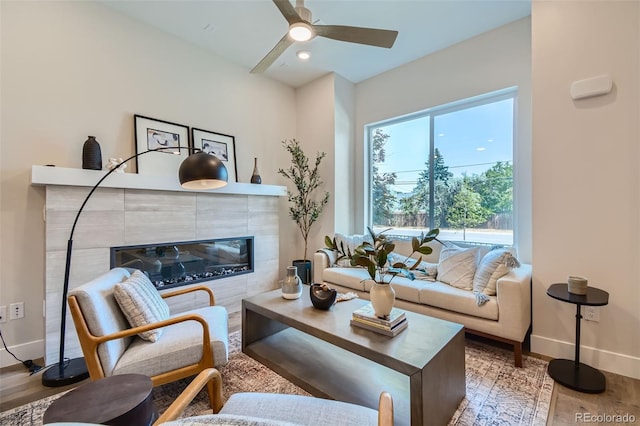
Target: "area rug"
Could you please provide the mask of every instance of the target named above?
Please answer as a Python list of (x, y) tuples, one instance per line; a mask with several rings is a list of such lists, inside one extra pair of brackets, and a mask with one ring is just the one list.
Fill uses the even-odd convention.
[[(554, 381), (546, 374), (547, 362), (528, 356), (523, 357), (524, 369), (513, 366), (513, 352), (467, 339), (465, 346), (466, 359), (466, 395), (448, 425), (460, 426), (481, 425), (523, 425), (540, 426), (546, 424)], [(230, 352), (228, 364), (220, 369), (223, 379), (223, 390), (225, 399), (236, 392), (260, 392), (310, 395), (303, 390), (240, 351), (240, 332), (230, 334)], [(61, 393), (0, 413), (0, 425), (42, 425), (42, 417), (47, 407), (65, 393)], [(159, 412), (163, 412), (191, 380), (185, 379), (154, 388), (154, 400)], [(181, 416), (183, 417), (209, 413), (207, 393), (203, 389)]]

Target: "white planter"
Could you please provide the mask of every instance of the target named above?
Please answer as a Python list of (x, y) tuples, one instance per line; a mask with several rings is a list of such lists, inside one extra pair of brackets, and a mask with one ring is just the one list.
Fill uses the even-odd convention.
[(389, 315), (394, 305), (395, 299), (395, 292), (390, 284), (380, 284), (376, 282), (370, 291), (370, 299), (376, 316), (385, 317)]

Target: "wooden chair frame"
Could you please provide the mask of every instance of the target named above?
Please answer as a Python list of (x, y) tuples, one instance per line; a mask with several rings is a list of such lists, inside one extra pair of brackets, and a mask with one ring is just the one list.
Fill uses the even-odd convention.
[[(91, 333), (85, 320), (79, 304), (75, 296), (71, 295), (68, 299), (70, 310), (89, 372), (92, 381), (104, 378), (105, 374), (98, 355), (98, 348), (100, 344), (109, 341), (137, 335), (138, 333), (155, 329), (186, 321), (196, 321), (202, 325), (203, 354), (199, 362), (151, 377), (154, 387), (198, 374), (208, 369), (214, 369), (214, 356), (211, 348), (209, 327), (207, 322), (202, 316), (195, 314), (186, 314), (151, 324), (128, 329), (102, 336), (96, 336)], [(221, 381), (219, 373), (213, 375), (206, 381), (210, 405), (214, 413), (218, 412), (223, 404)], [(161, 294), (162, 298), (167, 298), (197, 291), (205, 291), (209, 297), (209, 306), (215, 306), (215, 297), (213, 291), (204, 285)]]

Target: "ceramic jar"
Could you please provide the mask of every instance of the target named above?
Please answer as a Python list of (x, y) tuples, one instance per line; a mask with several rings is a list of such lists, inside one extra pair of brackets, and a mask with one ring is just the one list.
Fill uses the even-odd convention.
[(297, 276), (297, 267), (293, 266), (287, 266), (286, 276), (281, 285), (282, 291), (282, 297), (289, 300), (297, 299), (301, 296), (302, 292), (302, 283), (301, 279)]
[(376, 282), (370, 290), (370, 301), (377, 317), (388, 317), (394, 305), (395, 299), (395, 292), (390, 284), (381, 284)]

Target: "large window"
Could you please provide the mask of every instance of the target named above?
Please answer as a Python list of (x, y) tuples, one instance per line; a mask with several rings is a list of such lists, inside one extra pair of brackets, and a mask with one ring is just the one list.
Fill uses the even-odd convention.
[(513, 245), (513, 156), (516, 89), (510, 89), (434, 108), (427, 111), (369, 126), (367, 130), (370, 156), (371, 195), (370, 218), (375, 231), (393, 227), (389, 233), (395, 235), (414, 235), (428, 229), (440, 228), (443, 240)]

